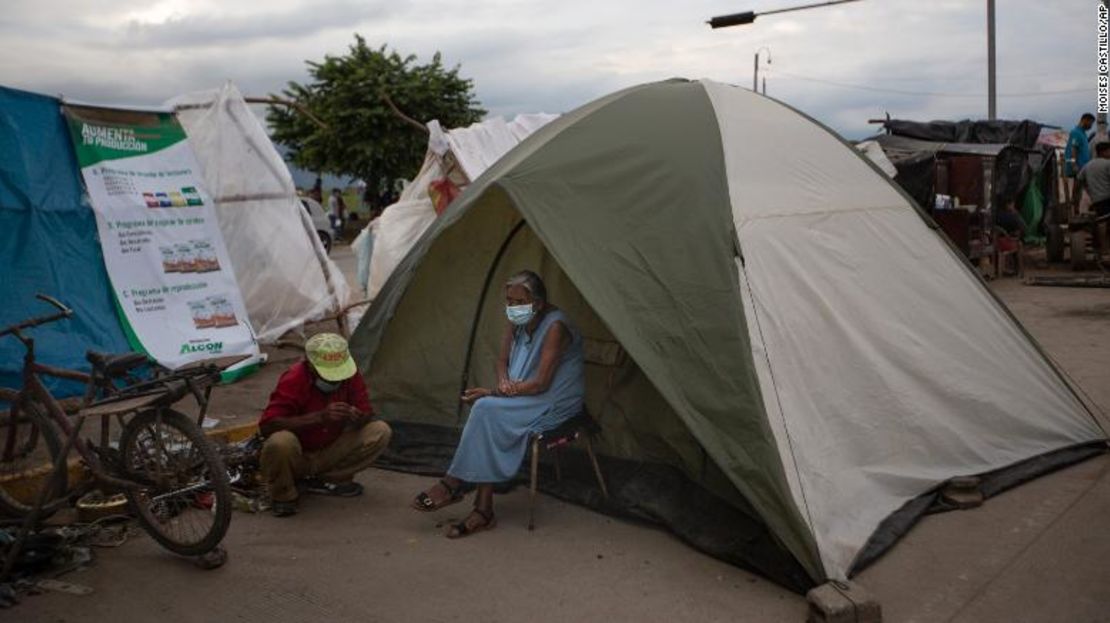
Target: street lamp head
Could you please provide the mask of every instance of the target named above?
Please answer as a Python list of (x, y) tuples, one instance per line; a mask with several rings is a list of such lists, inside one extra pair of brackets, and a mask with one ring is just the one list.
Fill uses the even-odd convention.
[[(826, 1), (765, 11), (757, 14), (753, 11), (749, 11), (745, 12), (713, 17), (709, 20), (708, 24), (714, 29), (718, 28), (742, 25), (752, 24), (759, 15), (769, 15), (822, 7), (860, 1), (858, 0), (824, 0)], [(993, 0), (988, 0), (989, 1), (993, 7)]]
[(750, 24), (755, 21), (757, 14), (753, 11), (747, 11), (747, 12), (718, 16), (711, 18), (708, 23), (713, 29)]

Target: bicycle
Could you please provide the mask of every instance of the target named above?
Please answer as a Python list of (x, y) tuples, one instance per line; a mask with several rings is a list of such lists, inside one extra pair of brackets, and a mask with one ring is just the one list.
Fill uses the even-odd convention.
[[(141, 526), (163, 547), (182, 556), (199, 556), (215, 550), (227, 532), (232, 510), (231, 479), (218, 452), (199, 425), (206, 412), (210, 390), (218, 381), (222, 371), (246, 357), (226, 357), (197, 362), (172, 371), (162, 368), (140, 353), (108, 355), (91, 351), (86, 354), (93, 371), (88, 373), (52, 367), (35, 361), (34, 339), (25, 334), (29, 329), (73, 316), (73, 311), (54, 298), (40, 294), (36, 297), (58, 308), (58, 313), (28, 319), (0, 330), (0, 337), (13, 336), (25, 346), (22, 390), (0, 388), (0, 399), (9, 402), (8, 417), (0, 425), (0, 475), (22, 472), (47, 460), (52, 467), (33, 504), (21, 500), (5, 487), (0, 485), (0, 511), (23, 521), (19, 536), (26, 537), (36, 522), (63, 507), (84, 490), (98, 485), (107, 491), (123, 491)], [(87, 386), (75, 417), (69, 415), (40, 379), (42, 375), (82, 382)], [(75, 450), (90, 476), (84, 487), (68, 487), (68, 456)], [(197, 422), (170, 407), (191, 393), (201, 407)], [(100, 439), (98, 443), (80, 436), (86, 421), (100, 418)], [(20, 537), (8, 550), (2, 577), (7, 575), (19, 551)], [(134, 376), (135, 369), (148, 365), (155, 369), (153, 378), (143, 381)], [(110, 432), (113, 418), (121, 428), (118, 443), (113, 447)]]

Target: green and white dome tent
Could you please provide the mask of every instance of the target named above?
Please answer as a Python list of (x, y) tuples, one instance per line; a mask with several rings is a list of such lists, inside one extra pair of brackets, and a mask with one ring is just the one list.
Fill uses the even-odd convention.
[(574, 110), (537, 131), (486, 171), (428, 230), (390, 278), (353, 336), (352, 347), (384, 416), (398, 423), (402, 459), (444, 467), (449, 441), (436, 461), (431, 447), (462, 427), (465, 417), (458, 400), (461, 386), (492, 384), (504, 304), (501, 284), (518, 269), (536, 269), (548, 282), (550, 299), (564, 309), (592, 343), (622, 347), (627, 356), (587, 367), (587, 408), (600, 419), (603, 462), (614, 497), (576, 496), (605, 509), (658, 520), (701, 548), (801, 590), (827, 579), (844, 579), (894, 541), (935, 500), (937, 488), (955, 476), (981, 475), (988, 495), (1029, 476), (1106, 450), (1106, 433), (1070, 384), (946, 240), (892, 182), (828, 129), (784, 104), (740, 88), (707, 81), (672, 80), (629, 88)]

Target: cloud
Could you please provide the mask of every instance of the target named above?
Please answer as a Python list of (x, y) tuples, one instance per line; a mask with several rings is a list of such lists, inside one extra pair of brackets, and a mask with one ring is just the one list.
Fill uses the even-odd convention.
[(273, 39), (280, 40), (291, 37), (304, 37), (333, 29), (344, 29), (359, 21), (383, 19), (390, 14), (390, 3), (382, 2), (369, 6), (364, 2), (349, 0), (330, 0), (323, 2), (313, 2), (279, 11), (232, 13), (221, 8), (210, 12), (186, 14), (172, 13), (158, 21), (128, 20), (124, 37), (111, 40), (110, 46), (145, 49), (172, 48), (188, 48), (221, 44), (233, 49), (261, 39)]
[[(985, 6), (962, 0), (876, 0), (760, 18), (750, 26), (712, 30), (704, 23), (709, 17), (748, 8), (759, 11), (790, 4), (781, 0), (752, 0), (737, 7), (735, 0), (609, 2), (574, 0), (552, 3), (517, 0), (428, 1), (280, 0), (227, 2), (219, 0), (113, 0), (6, 0), (0, 19), (0, 84), (94, 101), (156, 103), (179, 93), (218, 86), (224, 79), (234, 79), (245, 93), (262, 94), (280, 90), (288, 80), (306, 80), (305, 60), (344, 52), (357, 31), (372, 45), (384, 44), (427, 61), (435, 51), (475, 82), (478, 97), (491, 114), (543, 111), (563, 112), (627, 85), (672, 77), (710, 78), (749, 86), (754, 51), (768, 46), (773, 64), (765, 68), (769, 94), (807, 112), (854, 139), (874, 131), (866, 119), (884, 114), (917, 119), (983, 117), (986, 113)], [(1089, 92), (999, 98), (999, 114), (1067, 125), (1094, 103), (1095, 5), (1009, 0), (998, 5), (998, 88), (1005, 95), (1090, 88)]]

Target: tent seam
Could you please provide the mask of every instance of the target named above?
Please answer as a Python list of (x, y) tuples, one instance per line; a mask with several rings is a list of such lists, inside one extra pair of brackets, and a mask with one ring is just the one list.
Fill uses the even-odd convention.
[(797, 217), (848, 214), (852, 213), (894, 211), (905, 210), (907, 206), (899, 205), (889, 205), (885, 206), (877, 206), (832, 210), (824, 209), (789, 213), (785, 214), (767, 214), (752, 216), (740, 216), (736, 219), (737, 225), (742, 225), (749, 222)]
[(966, 274), (975, 281), (994, 303), (1042, 357), (1095, 425), (1104, 435), (1108, 432), (1081, 393), (1079, 386), (1069, 375), (1065, 374), (1056, 361), (1050, 357), (1045, 349), (1017, 318), (1012, 311), (988, 285), (983, 277), (971, 264), (970, 260), (963, 256), (952, 241), (941, 231), (939, 226), (916, 200), (890, 176), (845, 139), (825, 124), (810, 115), (779, 99), (763, 95), (766, 98), (812, 122), (850, 150), (859, 159), (904, 198), (913, 210), (940, 240), (942, 244), (964, 269)]
[[(744, 274), (745, 282), (745, 287), (752, 301), (752, 311), (770, 378), (771, 386), (774, 390), (778, 411), (778, 415), (782, 423), (790, 453), (792, 462), (798, 481), (798, 485), (810, 531), (816, 536), (816, 531), (797, 460), (793, 442), (782, 406), (780, 393), (778, 389), (758, 312), (756, 299), (750, 285), (750, 280), (745, 263), (741, 259), (741, 268)], [(820, 558), (821, 548), (817, 544), (817, 553)]]

